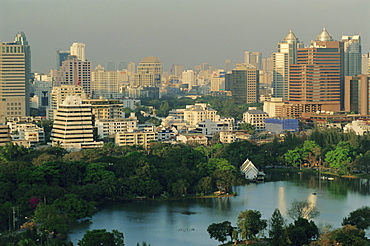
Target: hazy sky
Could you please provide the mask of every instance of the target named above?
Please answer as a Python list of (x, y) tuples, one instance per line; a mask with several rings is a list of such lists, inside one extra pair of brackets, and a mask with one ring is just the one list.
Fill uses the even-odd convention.
[(324, 26), (336, 41), (341, 38), (342, 33), (351, 35), (361, 33), (363, 53), (370, 52), (370, 0), (0, 0), (0, 42), (13, 41), (17, 31), (24, 31), (32, 51), (32, 70), (40, 72), (56, 68), (56, 50), (68, 50), (72, 42), (81, 42), (86, 44), (86, 59), (93, 61), (93, 69), (98, 63), (106, 67), (109, 61), (120, 62), (140, 62), (144, 56), (158, 56), (162, 62), (164, 71), (170, 71), (172, 64), (183, 64), (187, 69), (205, 62), (223, 69), (225, 59), (230, 59), (233, 64), (243, 62), (244, 51), (261, 51), (264, 57), (269, 57), (277, 48), (277, 44), (292, 29), (296, 36), (306, 45), (320, 33)]

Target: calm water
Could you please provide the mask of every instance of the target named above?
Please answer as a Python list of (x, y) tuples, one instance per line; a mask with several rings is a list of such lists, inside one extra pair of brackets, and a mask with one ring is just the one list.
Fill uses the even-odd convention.
[(275, 208), (279, 208), (282, 214), (288, 221), (292, 222), (286, 215), (286, 211), (293, 200), (308, 200), (316, 205), (321, 214), (315, 221), (318, 226), (329, 224), (335, 227), (340, 227), (342, 219), (352, 211), (364, 205), (370, 206), (370, 181), (361, 179), (343, 179), (332, 181), (322, 181), (316, 176), (307, 176), (296, 174), (268, 174), (269, 182), (261, 184), (252, 184), (233, 188), (239, 196), (229, 198), (199, 199), (155, 202), (149, 201), (136, 201), (110, 205), (94, 215), (91, 221), (86, 221), (77, 226), (70, 234), (69, 238), (76, 246), (86, 230), (103, 229), (111, 230), (116, 229), (124, 233), (126, 246), (135, 246), (139, 242), (145, 241), (153, 246), (162, 246), (171, 245), (214, 246), (219, 244), (216, 240), (210, 239), (206, 230), (209, 225), (227, 220), (235, 226), (239, 212), (247, 209), (260, 210), (264, 219), (269, 219)]

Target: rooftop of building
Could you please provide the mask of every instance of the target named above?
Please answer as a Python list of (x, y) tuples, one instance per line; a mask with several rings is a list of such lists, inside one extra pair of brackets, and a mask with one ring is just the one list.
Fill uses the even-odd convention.
[(144, 57), (141, 61), (140, 63), (159, 63), (161, 62), (158, 57), (151, 56), (149, 57)]

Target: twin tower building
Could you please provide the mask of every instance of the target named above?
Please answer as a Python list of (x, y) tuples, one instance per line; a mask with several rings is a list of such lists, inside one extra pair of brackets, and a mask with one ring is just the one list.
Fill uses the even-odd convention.
[(281, 105), (281, 116), (286, 117), (303, 117), (315, 112), (337, 112), (343, 110), (350, 110), (345, 107), (345, 94), (351, 93), (349, 87), (345, 88), (345, 76), (356, 76), (361, 74), (361, 62), (362, 58), (361, 49), (361, 41), (359, 35), (351, 36), (343, 36), (341, 41), (335, 41), (324, 27), (320, 34), (312, 41), (308, 47), (304, 47), (303, 43), (290, 31), (283, 41), (278, 43), (278, 52), (273, 54), (273, 76), (272, 81), (273, 97), (279, 98), (286, 103)]

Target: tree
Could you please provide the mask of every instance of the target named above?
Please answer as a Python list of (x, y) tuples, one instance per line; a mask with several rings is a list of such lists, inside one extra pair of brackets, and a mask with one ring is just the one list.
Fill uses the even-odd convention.
[(208, 193), (206, 192), (212, 189), (212, 178), (208, 176), (206, 177), (202, 177), (199, 181), (197, 187), (198, 191), (202, 192), (204, 194)]
[(314, 141), (312, 141), (306, 140), (303, 145), (302, 150), (303, 148), (303, 155), (304, 159), (310, 163), (311, 165), (318, 164), (319, 160), (321, 160), (320, 156), (321, 154), (321, 147)]
[(225, 221), (221, 223), (214, 223), (208, 226), (207, 231), (209, 233), (210, 237), (215, 239), (218, 241), (222, 242), (222, 243), (227, 240), (227, 236), (233, 237), (232, 236), (233, 227), (231, 226), (231, 222), (227, 221)]
[(80, 198), (75, 194), (67, 194), (61, 198), (54, 201), (53, 205), (57, 206), (60, 210), (66, 212), (69, 217), (71, 218), (78, 219), (87, 217), (91, 217), (95, 210), (95, 202), (89, 202), (85, 200)]
[(285, 223), (283, 218), (281, 214), (279, 209), (275, 209), (270, 220), (270, 227), (269, 234), (271, 241), (271, 245), (277, 245), (275, 246), (285, 245), (286, 243), (286, 237), (285, 232), (286, 234), (285, 227)]
[(261, 218), (261, 214), (259, 211), (255, 210), (247, 210), (245, 211), (241, 211), (238, 217), (238, 221), (237, 224), (239, 229), (240, 235), (242, 239), (255, 239), (256, 235), (267, 227), (267, 221), (262, 219)]
[(122, 233), (117, 230), (113, 230), (112, 232), (109, 232), (104, 229), (96, 229), (91, 231), (87, 230), (83, 237), (78, 243), (79, 246), (90, 246), (94, 245), (115, 246), (124, 246), (124, 238), (123, 233)]
[(301, 217), (294, 221), (294, 224), (290, 224), (286, 229), (290, 242), (291, 245), (295, 246), (308, 245), (311, 240), (315, 240), (317, 238), (318, 234), (318, 229), (316, 225), (313, 221), (309, 221)]
[(349, 171), (349, 165), (352, 161), (353, 157), (353, 152), (351, 147), (349, 143), (344, 141), (340, 141), (337, 145), (335, 149), (326, 153), (325, 157), (325, 161), (328, 162), (331, 168), (337, 169), (339, 174), (344, 175), (342, 174), (347, 174)]
[(255, 126), (249, 123), (243, 123), (239, 125), (239, 129), (241, 130), (248, 131), (248, 133), (253, 134), (255, 133)]
[(296, 220), (300, 218), (303, 218), (309, 220), (318, 217), (320, 214), (315, 205), (310, 202), (306, 201), (300, 201), (294, 200), (291, 205), (287, 212), (288, 216), (294, 220)]
[(64, 213), (63, 213), (54, 205), (48, 205), (43, 203), (39, 203), (35, 211), (35, 221), (36, 223), (41, 225), (41, 229), (48, 231), (53, 234), (54, 238), (59, 233), (64, 233), (67, 231), (70, 220), (68, 216)]
[(365, 236), (365, 232), (352, 225), (345, 225), (341, 228), (339, 228), (322, 235), (320, 237), (318, 241), (312, 243), (311, 245), (324, 246), (340, 245), (345, 246), (343, 245), (359, 246), (368, 245), (368, 242)]
[(370, 207), (366, 206), (364, 206), (354, 211), (350, 212), (349, 216), (344, 218), (342, 224), (342, 226), (348, 225), (352, 225), (357, 227), (357, 228), (361, 230), (365, 230), (370, 228)]
[(303, 152), (301, 148), (296, 148), (293, 150), (289, 150), (284, 154), (284, 158), (287, 164), (289, 164), (295, 167), (299, 166), (302, 164), (303, 160)]

